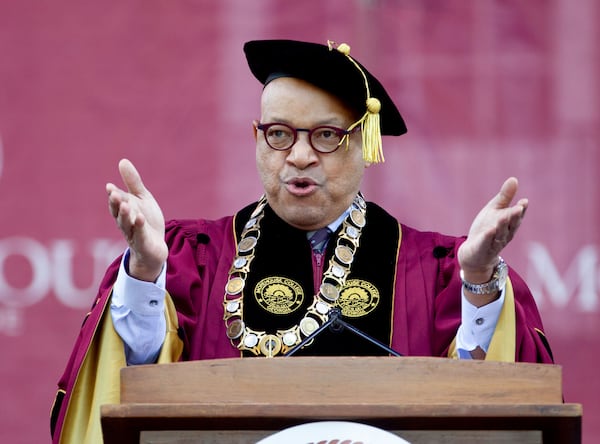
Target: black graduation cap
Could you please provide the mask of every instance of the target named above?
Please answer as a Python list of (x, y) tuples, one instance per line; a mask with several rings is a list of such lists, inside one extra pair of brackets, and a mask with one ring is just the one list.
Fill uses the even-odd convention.
[(405, 123), (396, 106), (382, 85), (372, 74), (350, 55), (350, 47), (345, 44), (336, 45), (330, 42), (326, 45), (290, 40), (260, 40), (247, 42), (243, 47), (251, 71), (256, 78), (264, 85), (274, 78), (284, 76), (295, 77), (306, 81), (336, 96), (363, 117), (350, 128), (360, 124), (363, 135), (363, 150), (365, 161), (376, 162), (384, 160), (381, 149), (381, 135), (401, 135), (407, 132)]

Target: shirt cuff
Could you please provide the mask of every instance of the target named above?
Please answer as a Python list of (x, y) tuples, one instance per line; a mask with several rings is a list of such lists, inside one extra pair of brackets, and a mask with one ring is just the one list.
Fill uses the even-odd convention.
[(128, 265), (130, 252), (128, 248), (123, 255), (116, 281), (113, 287), (112, 299), (111, 303), (117, 307), (127, 306), (135, 314), (154, 316), (163, 314), (166, 288), (166, 273), (167, 265), (165, 263), (156, 282), (141, 281), (132, 277), (128, 274)]
[(500, 296), (497, 300), (481, 307), (477, 307), (469, 302), (462, 290), (462, 321), (457, 334), (457, 341), (456, 345), (460, 359), (470, 358), (470, 352), (479, 346), (487, 353), (492, 338), (504, 303), (505, 288), (504, 286), (499, 290)]

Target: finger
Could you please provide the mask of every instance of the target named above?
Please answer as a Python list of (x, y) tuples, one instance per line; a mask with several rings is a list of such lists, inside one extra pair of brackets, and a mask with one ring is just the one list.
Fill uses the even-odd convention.
[(108, 195), (110, 196), (111, 192), (112, 192), (118, 189), (113, 183), (107, 183), (105, 187), (105, 189)]
[(514, 235), (520, 226), (523, 220), (526, 208), (527, 207), (516, 206), (514, 211), (509, 220), (508, 227), (511, 240)]
[(143, 194), (146, 190), (143, 183), (140, 175), (135, 167), (132, 162), (127, 159), (122, 159), (118, 165), (120, 174), (129, 192), (137, 196)]
[(117, 207), (117, 212), (116, 219), (119, 226), (124, 232), (128, 232), (135, 223), (135, 213), (131, 207), (128, 202), (122, 201)]
[(145, 219), (143, 214), (137, 211), (126, 202), (124, 202), (120, 205), (118, 214), (116, 218), (119, 227), (125, 236), (128, 242), (132, 243), (135, 232), (142, 228), (145, 222)]
[(112, 216), (116, 218), (118, 215), (120, 206), (123, 201), (123, 194), (120, 189), (113, 184), (109, 182), (106, 186), (106, 190), (108, 195), (108, 202), (109, 210)]
[(110, 189), (109, 198), (108, 196), (109, 209), (112, 215), (117, 221), (119, 227), (126, 231), (136, 224), (136, 220), (139, 212), (136, 205), (135, 201), (130, 201), (131, 194), (119, 189), (112, 184), (108, 184), (106, 189)]
[(113, 218), (117, 218), (119, 214), (120, 202), (118, 202), (109, 198), (108, 207), (109, 205), (109, 211)]
[(505, 210), (505, 216), (497, 222), (496, 231), (494, 237), (494, 241), (498, 245), (502, 244), (507, 245), (513, 238), (516, 232), (520, 226), (524, 216), (524, 212), (526, 208), (520, 205), (516, 205)]
[(521, 218), (523, 218), (524, 217), (529, 204), (528, 199), (524, 198), (518, 201), (516, 205), (520, 207), (521, 207)]

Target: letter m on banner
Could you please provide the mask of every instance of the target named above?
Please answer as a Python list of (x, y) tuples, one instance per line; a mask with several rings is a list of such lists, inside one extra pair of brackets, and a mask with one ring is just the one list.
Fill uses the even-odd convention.
[(559, 272), (546, 247), (540, 243), (533, 242), (529, 244), (527, 253), (529, 265), (528, 274), (526, 280), (534, 296), (539, 307), (547, 309), (555, 308), (560, 309), (570, 306), (576, 311), (589, 312), (595, 312), (599, 306), (599, 280), (600, 271), (598, 267), (598, 248), (592, 245), (583, 246), (577, 253), (562, 276)]

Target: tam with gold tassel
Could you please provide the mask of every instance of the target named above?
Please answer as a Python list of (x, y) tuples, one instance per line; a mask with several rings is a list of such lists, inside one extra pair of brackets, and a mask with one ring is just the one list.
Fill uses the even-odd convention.
[[(359, 119), (350, 126), (349, 131), (360, 127), (362, 134), (362, 154), (365, 161), (371, 163), (383, 162), (382, 135), (398, 136), (406, 133), (407, 129), (404, 121), (394, 102), (379, 80), (357, 60), (350, 56), (350, 45), (343, 43), (338, 45), (332, 41), (328, 41), (326, 45), (290, 40), (258, 40), (247, 42), (244, 46), (249, 68), (256, 78), (265, 86), (276, 78), (289, 77), (303, 80), (339, 98)], [(349, 136), (345, 136), (340, 144), (345, 143), (348, 149)]]

